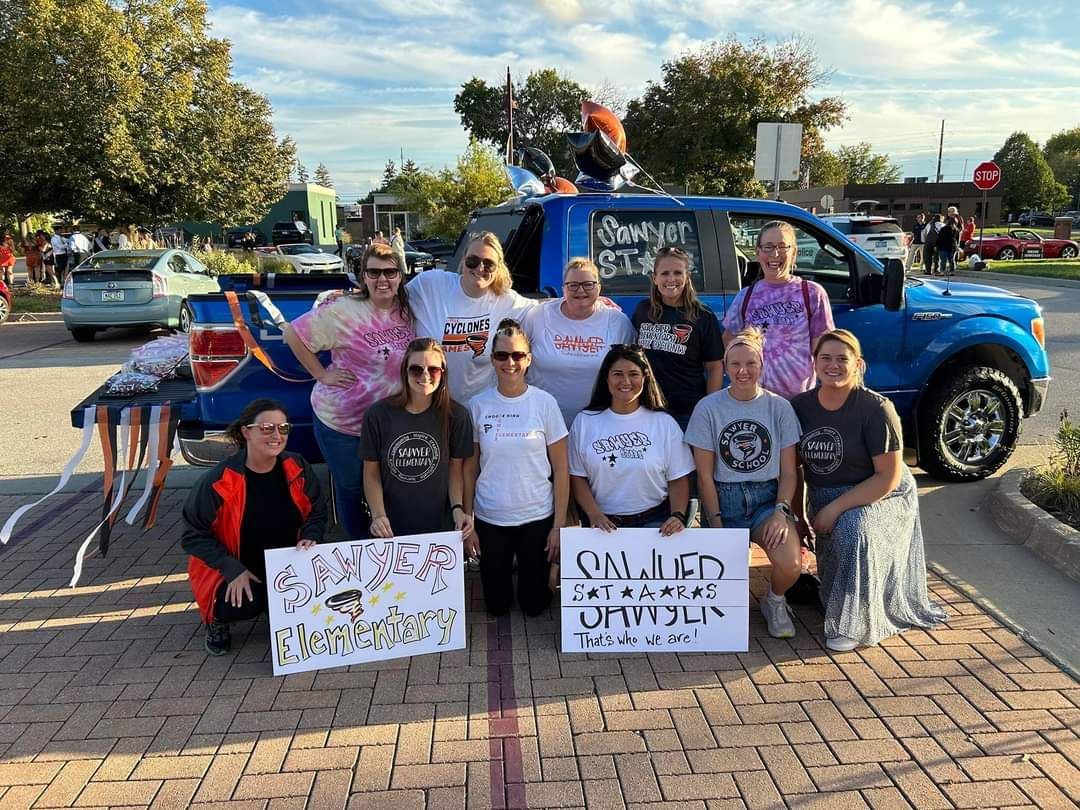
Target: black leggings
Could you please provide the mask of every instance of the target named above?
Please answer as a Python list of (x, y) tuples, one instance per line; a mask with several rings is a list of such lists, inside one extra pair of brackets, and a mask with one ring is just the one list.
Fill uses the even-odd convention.
[(226, 596), (227, 581), (223, 581), (217, 590), (214, 605), (214, 617), (219, 621), (228, 623), (256, 618), (266, 611), (268, 602), (266, 585), (252, 581), (250, 585), (254, 599), (250, 601), (244, 595), (241, 607), (235, 607), (228, 603)]
[(554, 520), (553, 516), (517, 526), (498, 526), (476, 519), (475, 526), (479, 536), (481, 557), (480, 573), (486, 608), (490, 614), (498, 616), (509, 612), (513, 599), (513, 562), (516, 554), (518, 579), (517, 596), (519, 605), (526, 616), (536, 616), (548, 607), (552, 598), (548, 583), (550, 566), (544, 549)]

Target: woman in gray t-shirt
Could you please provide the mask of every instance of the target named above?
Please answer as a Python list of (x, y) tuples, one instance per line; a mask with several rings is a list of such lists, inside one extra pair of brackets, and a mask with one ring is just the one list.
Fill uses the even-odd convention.
[(844, 652), (862, 645), (872, 645), (909, 627), (925, 628), (946, 620), (944, 612), (928, 600), (923, 546), (916, 485), (902, 458), (902, 433), (899, 419), (890, 401), (862, 386), (864, 364), (858, 339), (846, 330), (834, 330), (822, 336), (814, 350), (815, 370), (821, 385), (791, 400), (803, 430), (798, 449), (806, 477), (813, 526), (818, 535), (818, 569), (822, 581), (820, 597), (825, 610), (826, 647)]
[(784, 595), (801, 574), (800, 551), (791, 504), (796, 485), (798, 421), (788, 400), (762, 388), (759, 383), (763, 368), (763, 342), (761, 332), (751, 327), (733, 335), (723, 359), (731, 385), (700, 400), (694, 409), (684, 439), (693, 449), (705, 522), (711, 528), (749, 528), (751, 540), (763, 548), (771, 562), (770, 590), (759, 602), (771, 636), (779, 638), (792, 638), (796, 632)]

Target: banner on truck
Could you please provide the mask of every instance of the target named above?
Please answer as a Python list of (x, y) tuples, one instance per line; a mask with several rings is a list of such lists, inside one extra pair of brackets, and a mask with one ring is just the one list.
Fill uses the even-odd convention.
[(269, 608), (270, 640), (274, 675), (279, 675), (465, 648), (465, 613), (461, 534), (455, 531), (382, 539), (321, 544), (310, 550), (278, 549), (265, 551)]
[(669, 537), (661, 536), (657, 529), (619, 529), (609, 534), (596, 529), (563, 529), (560, 536), (562, 652), (742, 652), (748, 649), (749, 593), (748, 587), (749, 537), (746, 529), (687, 529)]

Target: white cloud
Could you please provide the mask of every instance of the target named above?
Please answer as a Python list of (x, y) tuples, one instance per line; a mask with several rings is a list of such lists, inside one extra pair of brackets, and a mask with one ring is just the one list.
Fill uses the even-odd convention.
[(579, 0), (537, 0), (537, 5), (540, 10), (552, 18), (561, 22), (576, 21), (584, 15), (584, 8)]

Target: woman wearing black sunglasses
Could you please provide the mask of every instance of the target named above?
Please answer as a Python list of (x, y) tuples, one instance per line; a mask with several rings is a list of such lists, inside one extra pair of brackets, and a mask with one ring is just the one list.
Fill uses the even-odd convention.
[(285, 547), (310, 548), (323, 538), (325, 527), (325, 502), (317, 476), (302, 455), (284, 450), (291, 427), (284, 406), (273, 399), (259, 399), (249, 403), (225, 432), (240, 450), (204, 475), (191, 491), (183, 509), (184, 530), (180, 545), (189, 555), (189, 580), (207, 630), (204, 645), (210, 655), (225, 655), (231, 648), (230, 622), (258, 617), (267, 607), (264, 550)]
[(371, 512), (370, 536), (384, 538), (457, 529), (466, 540), (472, 532), (472, 517), (465, 511), (463, 493), (463, 464), (472, 454), (472, 431), (468, 413), (450, 395), (446, 358), (440, 345), (432, 338), (415, 338), (408, 346), (400, 366), (400, 391), (370, 408), (364, 421), (360, 447), (363, 469), (364, 490)]
[[(283, 328), (284, 339), (300, 362), (316, 381), (311, 394), (314, 435), (332, 476), (338, 520), (347, 538), (367, 538), (368, 521), (364, 503), (362, 465), (359, 452), (364, 415), (372, 405), (391, 394), (397, 386), (396, 373), (409, 342), (415, 337), (401, 266), (390, 246), (373, 243), (361, 258), (361, 288), (354, 294), (328, 299)], [(316, 353), (330, 350), (332, 362), (324, 368)]]

